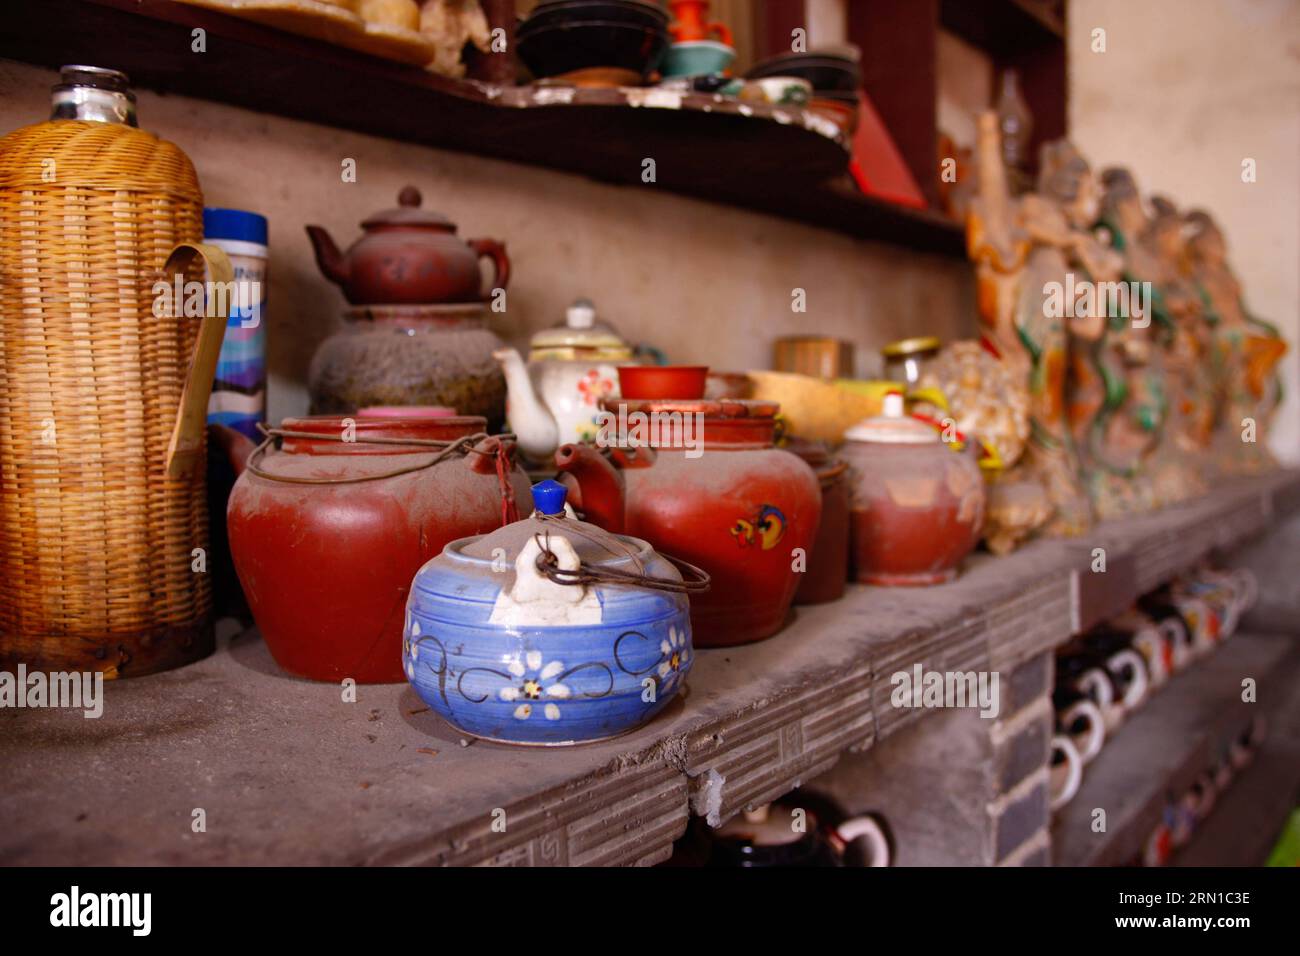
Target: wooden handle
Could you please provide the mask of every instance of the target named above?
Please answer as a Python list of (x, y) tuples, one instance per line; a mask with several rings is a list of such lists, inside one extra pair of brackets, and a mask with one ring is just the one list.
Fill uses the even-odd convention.
[[(169, 479), (188, 478), (201, 460), (209, 399), (230, 310), (239, 296), (232, 294), (217, 297), (205, 296), (205, 310), (195, 344), (166, 458), (166, 472)], [(162, 272), (170, 281), (198, 257), (203, 259), (208, 271), (207, 279), (233, 290), (234, 271), (226, 253), (216, 246), (200, 243), (183, 243), (172, 250)], [(182, 303), (173, 303), (173, 313), (182, 313)], [(173, 321), (185, 321), (181, 314), (173, 314)]]

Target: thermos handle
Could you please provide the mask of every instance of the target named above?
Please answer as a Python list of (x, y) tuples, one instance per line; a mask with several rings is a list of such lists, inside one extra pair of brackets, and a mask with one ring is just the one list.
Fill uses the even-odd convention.
[(728, 46), (734, 46), (734, 41), (733, 36), (728, 26), (721, 22), (714, 21), (706, 24), (705, 28), (707, 34), (716, 34), (720, 42)]
[[(167, 478), (172, 479), (186, 479), (200, 462), (206, 425), (209, 399), (233, 297), (226, 296), (226, 308), (219, 314), (209, 314), (216, 310), (207, 308), (207, 301), (188, 370), (166, 459)], [(216, 246), (202, 243), (183, 243), (173, 249), (163, 269), (164, 276), (170, 281), (198, 257), (204, 260), (211, 283), (233, 284), (234, 270), (226, 253)], [(182, 303), (173, 303), (173, 320), (184, 321), (180, 315)]]
[(471, 239), (466, 241), (469, 248), (480, 258), (491, 257), (494, 267), (494, 275), (488, 295), (483, 298), (487, 300), (491, 298), (491, 289), (501, 288), (506, 289), (510, 276), (510, 263), (506, 250), (505, 244), (491, 239)]

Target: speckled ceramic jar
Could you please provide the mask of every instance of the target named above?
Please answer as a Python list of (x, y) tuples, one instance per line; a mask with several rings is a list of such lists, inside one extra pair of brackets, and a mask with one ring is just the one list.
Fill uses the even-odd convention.
[(461, 415), (482, 415), (491, 431), (499, 430), (505, 418), (506, 381), (493, 353), (504, 344), (487, 326), (484, 306), (477, 304), (412, 306), (361, 306), (346, 310), (343, 327), (320, 344), (314, 356), (307, 376), (313, 414), (350, 414), (366, 406), (448, 406)]

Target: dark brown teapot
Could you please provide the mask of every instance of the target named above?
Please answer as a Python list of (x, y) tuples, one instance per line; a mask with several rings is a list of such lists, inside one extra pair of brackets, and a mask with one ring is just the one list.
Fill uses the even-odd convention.
[(361, 224), (365, 234), (343, 254), (323, 227), (310, 225), (305, 228), (313, 245), (318, 266), (325, 276), (340, 286), (350, 304), (359, 305), (428, 304), (477, 302), (488, 298), (482, 293), (478, 259), (489, 256), (494, 262), (495, 274), (490, 288), (505, 288), (511, 270), (504, 243), (489, 239), (462, 240), (456, 236), (456, 225), (440, 214), (420, 208), (422, 196), (416, 187), (406, 186), (398, 196), (399, 207), (374, 214)]

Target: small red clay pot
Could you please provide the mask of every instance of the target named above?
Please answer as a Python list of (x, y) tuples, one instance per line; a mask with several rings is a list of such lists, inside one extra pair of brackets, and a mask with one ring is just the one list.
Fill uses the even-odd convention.
[[(497, 474), (498, 455), (511, 453), (492, 437), (478, 442), (479, 453), (449, 457), (429, 467), (391, 475), (432, 460), (440, 449), (412, 444), (378, 444), (368, 439), (451, 441), (485, 431), (485, 418), (467, 416), (424, 419), (355, 419), (355, 442), (335, 440), (345, 432), (343, 417), (285, 419), (281, 428), (313, 437), (283, 437), (281, 448), (250, 457), (230, 496), (227, 519), (233, 562), (256, 622), (276, 662), (286, 671), (309, 679), (334, 682), (351, 677), (359, 683), (402, 682), (401, 645), (407, 592), (416, 571), (452, 540), (493, 530), (504, 523), (502, 479)], [(506, 479), (522, 514), (532, 507), (527, 477), (515, 465)]]
[(904, 414), (901, 394), (894, 393), (885, 397), (885, 413), (847, 430), (841, 454), (854, 471), (851, 511), (852, 553), (857, 581), (880, 585), (929, 585), (947, 582), (956, 576), (961, 561), (972, 551), (979, 539), (985, 510), (986, 494), (981, 472), (972, 454), (953, 451), (941, 442), (935, 429)]
[[(734, 400), (650, 400), (610, 399), (601, 404), (616, 416), (677, 414), (684, 422), (682, 429), (650, 429), (645, 438), (649, 448), (616, 448), (626, 482), (626, 533), (650, 541), (655, 548), (703, 568), (713, 577), (710, 591), (691, 597), (692, 627), (696, 646), (729, 646), (761, 640), (782, 629), (802, 574), (794, 570), (796, 549), (812, 550), (821, 515), (821, 489), (813, 469), (796, 456), (774, 447), (776, 403)], [(590, 489), (583, 487), (583, 500), (591, 514)], [(610, 428), (610, 438), (620, 431), (617, 421)]]
[(708, 371), (708, 366), (618, 366), (621, 397), (626, 399), (645, 400), (668, 399), (700, 399), (704, 397)]
[(784, 447), (808, 463), (816, 472), (822, 490), (822, 509), (817, 536), (794, 598), (795, 605), (819, 604), (839, 599), (844, 593), (849, 575), (850, 511), (850, 473), (847, 462), (832, 456), (824, 443), (793, 439)]

